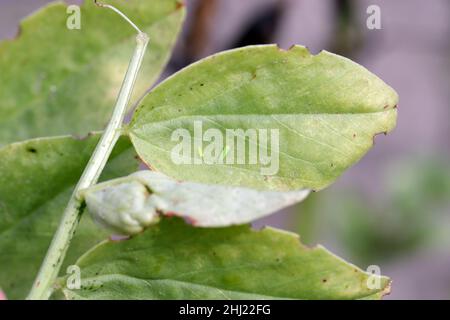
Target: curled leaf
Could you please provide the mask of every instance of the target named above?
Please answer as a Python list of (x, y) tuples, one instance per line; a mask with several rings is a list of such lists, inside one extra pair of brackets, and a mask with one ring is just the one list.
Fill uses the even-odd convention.
[(158, 172), (148, 171), (141, 171), (126, 177), (117, 179), (100, 184), (83, 191), (88, 209), (95, 221), (116, 233), (132, 235), (138, 233), (158, 221), (159, 213), (168, 216), (181, 216), (196, 226), (203, 227), (220, 227), (247, 223), (305, 199), (310, 191), (306, 189), (286, 192), (270, 191), (260, 191), (248, 188), (217, 185), (210, 185), (191, 182), (178, 182)]

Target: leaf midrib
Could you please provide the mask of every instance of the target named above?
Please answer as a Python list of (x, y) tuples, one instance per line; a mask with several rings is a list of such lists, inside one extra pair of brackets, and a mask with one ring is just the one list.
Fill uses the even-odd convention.
[[(133, 132), (135, 128), (137, 128), (154, 123), (157, 124), (159, 123), (170, 122), (174, 120), (179, 120), (193, 118), (198, 117), (196, 118), (233, 117), (262, 117), (285, 116), (319, 116), (317, 117), (326, 116), (351, 116), (356, 115), (379, 114), (387, 113), (396, 109), (396, 105), (382, 110), (363, 112), (347, 112), (325, 113), (321, 112), (317, 113), (269, 113), (265, 114), (247, 113), (239, 113), (221, 114), (217, 113), (211, 114), (196, 114), (182, 115), (171, 118), (164, 118), (156, 120), (150, 120), (143, 123), (143, 121), (134, 121), (129, 124), (129, 130)], [(152, 109), (149, 114), (148, 118), (151, 118), (151, 112), (156, 109)], [(161, 106), (166, 108), (169, 106)], [(137, 117), (135, 113), (134, 117)]]

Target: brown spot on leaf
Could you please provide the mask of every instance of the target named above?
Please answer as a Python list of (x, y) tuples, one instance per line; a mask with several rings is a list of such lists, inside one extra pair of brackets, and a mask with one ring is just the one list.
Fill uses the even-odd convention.
[(177, 1), (175, 5), (175, 10), (178, 10), (184, 7), (185, 7), (185, 5), (184, 1)]
[(174, 217), (178, 216), (178, 214), (174, 212), (170, 211), (168, 212), (167, 213), (166, 211), (165, 216), (170, 217)]
[(194, 226), (198, 225), (196, 224), (199, 222), (191, 217), (186, 216), (185, 218), (184, 216), (184, 219), (187, 223), (192, 225)]
[(386, 131), (382, 131), (382, 132), (375, 133), (372, 138), (372, 142), (374, 146), (375, 144), (375, 137), (381, 134), (387, 135), (387, 132)]
[(193, 226), (197, 225), (198, 221), (193, 218), (188, 216), (183, 216), (185, 215), (176, 212), (170, 211), (164, 213), (165, 216), (171, 218), (175, 217), (179, 217), (181, 218), (187, 223)]

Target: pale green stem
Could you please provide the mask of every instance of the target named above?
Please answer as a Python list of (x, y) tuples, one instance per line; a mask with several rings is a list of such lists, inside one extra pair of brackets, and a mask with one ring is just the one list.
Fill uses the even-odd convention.
[(74, 190), (67, 206), (65, 210), (61, 221), (52, 241), (33, 285), (27, 299), (48, 299), (52, 292), (54, 283), (61, 267), (70, 243), (82, 214), (84, 203), (83, 199), (79, 195), (79, 191), (95, 184), (97, 181), (121, 133), (121, 128), (134, 85), (148, 42), (148, 36), (140, 31), (136, 38), (137, 44), (122, 85), (116, 103), (111, 119)]

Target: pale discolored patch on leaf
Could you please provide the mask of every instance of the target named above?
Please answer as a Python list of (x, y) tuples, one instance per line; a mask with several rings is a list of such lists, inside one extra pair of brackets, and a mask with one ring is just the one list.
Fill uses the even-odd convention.
[(302, 190), (286, 192), (268, 191), (260, 191), (247, 188), (176, 181), (160, 173), (146, 170), (137, 172), (129, 176), (102, 183), (82, 191), (89, 211), (95, 220), (101, 225), (118, 234), (136, 234), (143, 231), (147, 227), (157, 222), (159, 218), (159, 214), (183, 217), (194, 225), (200, 227), (221, 227), (247, 223), (270, 214), (285, 207), (301, 201), (307, 197), (309, 190)]

